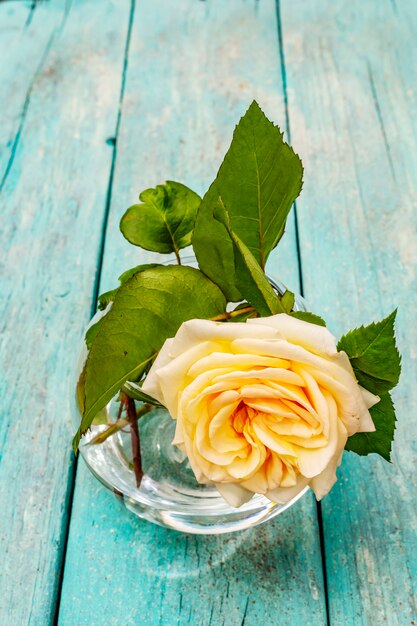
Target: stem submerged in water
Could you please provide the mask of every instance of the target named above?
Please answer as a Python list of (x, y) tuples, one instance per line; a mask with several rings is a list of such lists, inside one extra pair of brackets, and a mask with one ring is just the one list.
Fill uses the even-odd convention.
[(133, 464), (137, 487), (140, 487), (143, 476), (143, 471), (142, 466), (140, 444), (139, 432), (136, 408), (135, 401), (124, 394), (121, 394), (122, 400), (125, 403), (127, 415), (130, 427), (132, 451), (133, 460)]
[[(120, 405), (116, 423), (109, 424), (108, 428), (97, 435), (89, 442), (89, 445), (94, 445), (101, 444), (113, 435), (121, 430), (126, 426), (130, 427), (133, 463), (137, 488), (140, 487), (143, 476), (138, 420), (152, 409), (152, 405), (146, 403), (137, 411), (136, 409), (135, 400), (122, 391), (120, 393)], [(124, 408), (126, 411), (126, 418), (121, 418)]]
[[(116, 423), (109, 424), (107, 428), (103, 431), (99, 433), (93, 438), (89, 441), (89, 445), (95, 445), (103, 443), (109, 438), (121, 430), (126, 426), (130, 426), (130, 422), (128, 418), (121, 418), (122, 411), (125, 406), (124, 402), (121, 399), (120, 406)], [(136, 412), (136, 418), (137, 420), (150, 411), (153, 407), (149, 404), (144, 404), (143, 407)]]
[(89, 445), (95, 445), (103, 443), (110, 437), (120, 430), (122, 430), (125, 426), (129, 425), (129, 419), (120, 419), (113, 424), (110, 424), (106, 430), (102, 431), (89, 441)]

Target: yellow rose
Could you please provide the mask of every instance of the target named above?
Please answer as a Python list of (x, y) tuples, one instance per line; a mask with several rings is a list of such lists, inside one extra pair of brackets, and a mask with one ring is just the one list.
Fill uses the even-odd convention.
[(226, 500), (234, 506), (239, 506), (255, 493), (264, 494), (274, 502), (287, 502), (309, 484), (318, 499), (326, 495), (336, 480), (336, 468), (340, 463), (347, 437), (357, 432), (372, 432), (375, 428), (368, 409), (380, 400), (358, 385), (348, 358), (344, 352), (337, 352), (336, 341), (327, 329), (283, 314), (270, 317), (253, 319), (245, 323), (226, 323), (203, 320), (193, 320), (183, 323), (175, 338), (166, 340), (146, 379), (142, 389), (165, 405), (177, 423), (174, 443), (187, 455), (197, 480), (202, 483), (213, 482)]

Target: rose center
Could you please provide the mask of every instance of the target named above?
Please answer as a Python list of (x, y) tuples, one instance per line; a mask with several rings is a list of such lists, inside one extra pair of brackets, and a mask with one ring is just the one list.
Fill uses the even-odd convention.
[(244, 432), (244, 428), (248, 421), (250, 421), (259, 413), (256, 410), (246, 405), (242, 400), (233, 412), (230, 417), (232, 426), (236, 433), (241, 434)]

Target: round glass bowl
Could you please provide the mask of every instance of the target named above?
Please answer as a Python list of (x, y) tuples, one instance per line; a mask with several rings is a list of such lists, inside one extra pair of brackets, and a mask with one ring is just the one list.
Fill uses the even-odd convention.
[[(133, 468), (130, 431), (120, 431), (99, 444), (88, 444), (96, 435), (108, 427), (104, 424), (116, 421), (119, 405), (116, 395), (100, 414), (101, 424), (94, 425), (81, 441), (80, 452), (91, 471), (103, 484), (122, 500), (127, 508), (141, 518), (178, 531), (197, 534), (218, 534), (241, 530), (258, 525), (283, 512), (304, 495), (308, 487), (286, 504), (273, 503), (262, 495), (255, 494), (251, 500), (238, 508), (231, 507), (220, 495), (214, 485), (202, 485), (197, 482), (187, 459), (178, 448), (171, 443), (174, 437), (175, 422), (164, 408), (156, 407), (138, 420), (144, 476), (139, 489), (136, 484)], [(73, 428), (78, 429), (81, 418), (76, 396), (74, 383), (71, 393)], [(77, 381), (86, 357), (86, 350), (84, 347), (75, 372)], [(285, 286), (269, 277), (271, 284), (280, 293), (285, 292)], [(295, 310), (305, 310), (304, 300), (296, 295)], [(103, 313), (98, 313), (90, 323), (95, 323)], [(134, 391), (135, 383), (128, 383)], [(138, 409), (141, 404), (136, 402)]]

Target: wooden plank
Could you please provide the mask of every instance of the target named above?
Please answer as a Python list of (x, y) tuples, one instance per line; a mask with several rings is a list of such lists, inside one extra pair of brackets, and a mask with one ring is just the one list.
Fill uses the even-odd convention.
[[(106, 145), (107, 138), (114, 135), (117, 122), (127, 28), (129, 20), (130, 1), (107, 1), (95, 4), (81, 0), (70, 3), (51, 0), (37, 9), (30, 27), (42, 29), (45, 20), (49, 28), (48, 10), (56, 14), (56, 34), (42, 65), (31, 79), (31, 92), (19, 140), (15, 147), (14, 161), (0, 195), (1, 230), (1, 344), (0, 348), (2, 413), (0, 437), (0, 561), (2, 565), (0, 589), (0, 624), (50, 624), (54, 616), (67, 528), (68, 506), (72, 488), (73, 470), (70, 451), (71, 436), (67, 408), (68, 381), (77, 343), (88, 320), (101, 237), (101, 226), (106, 207), (108, 181), (112, 158), (112, 148)], [(27, 57), (36, 52), (30, 36), (21, 38), (20, 46), (28, 46)], [(23, 74), (17, 68), (15, 80), (23, 80)], [(18, 58), (26, 58), (22, 50)]]
[(230, 626), (270, 624), (284, 626), (306, 623), (322, 626), (325, 622), (322, 576), (319, 552), (317, 548), (317, 527), (311, 511), (316, 507), (310, 494), (281, 516), (255, 529), (221, 536), (200, 536), (180, 534), (135, 518), (107, 491), (92, 476), (84, 463), (80, 463), (77, 472), (76, 489), (61, 601), (59, 624), (66, 625), (123, 626), (184, 624), (207, 626)]
[[(113, 496), (104, 491), (81, 464), (78, 470), (61, 600), (59, 623), (66, 626), (74, 624), (228, 624), (278, 624), (325, 624), (325, 605), (315, 505), (309, 496), (280, 518), (260, 528), (229, 536), (207, 537), (184, 536), (135, 519), (118, 505)], [(119, 218), (141, 190), (167, 179), (180, 180), (200, 192), (207, 188), (230, 141), (234, 125), (253, 97), (257, 97), (270, 116), (285, 123), (278, 53), (275, 4), (272, 0), (261, 2), (199, 2), (180, 0), (171, 5), (160, 0), (143, 0), (137, 7), (131, 41), (121, 127), (117, 142), (117, 157), (101, 284), (102, 291), (114, 285), (117, 275), (125, 269), (154, 256), (142, 253), (125, 242), (118, 231)], [(274, 255), (270, 269), (298, 288), (298, 269), (293, 230), (283, 245), (286, 255)]]
[(398, 338), (403, 357), (403, 377), (395, 394), (399, 419), (394, 448), (394, 465), (389, 465), (374, 455), (364, 460), (347, 453), (335, 488), (322, 505), (331, 624), (337, 625), (413, 624), (416, 618), (417, 550), (415, 414), (417, 406), (416, 359), (417, 328), (415, 323), (417, 266), (416, 209), (417, 183), (417, 74), (414, 54), (417, 24), (414, 1), (396, 3), (336, 1), (306, 3), (298, 0), (281, 4), (290, 119), (294, 141), (304, 156), (306, 169), (305, 186), (299, 206), (300, 233), (305, 294), (312, 307), (324, 313), (331, 328), (337, 335), (356, 325), (381, 318), (398, 305)]
[(0, 109), (0, 189), (4, 187), (8, 175), (13, 165), (14, 155), (21, 136), (27, 113), (33, 86), (47, 59), (53, 40), (57, 35), (64, 13), (62, 3), (55, 1), (52, 5), (41, 3), (36, 5), (23, 2), (0, 2), (0, 74), (1, 94), (3, 105)]

